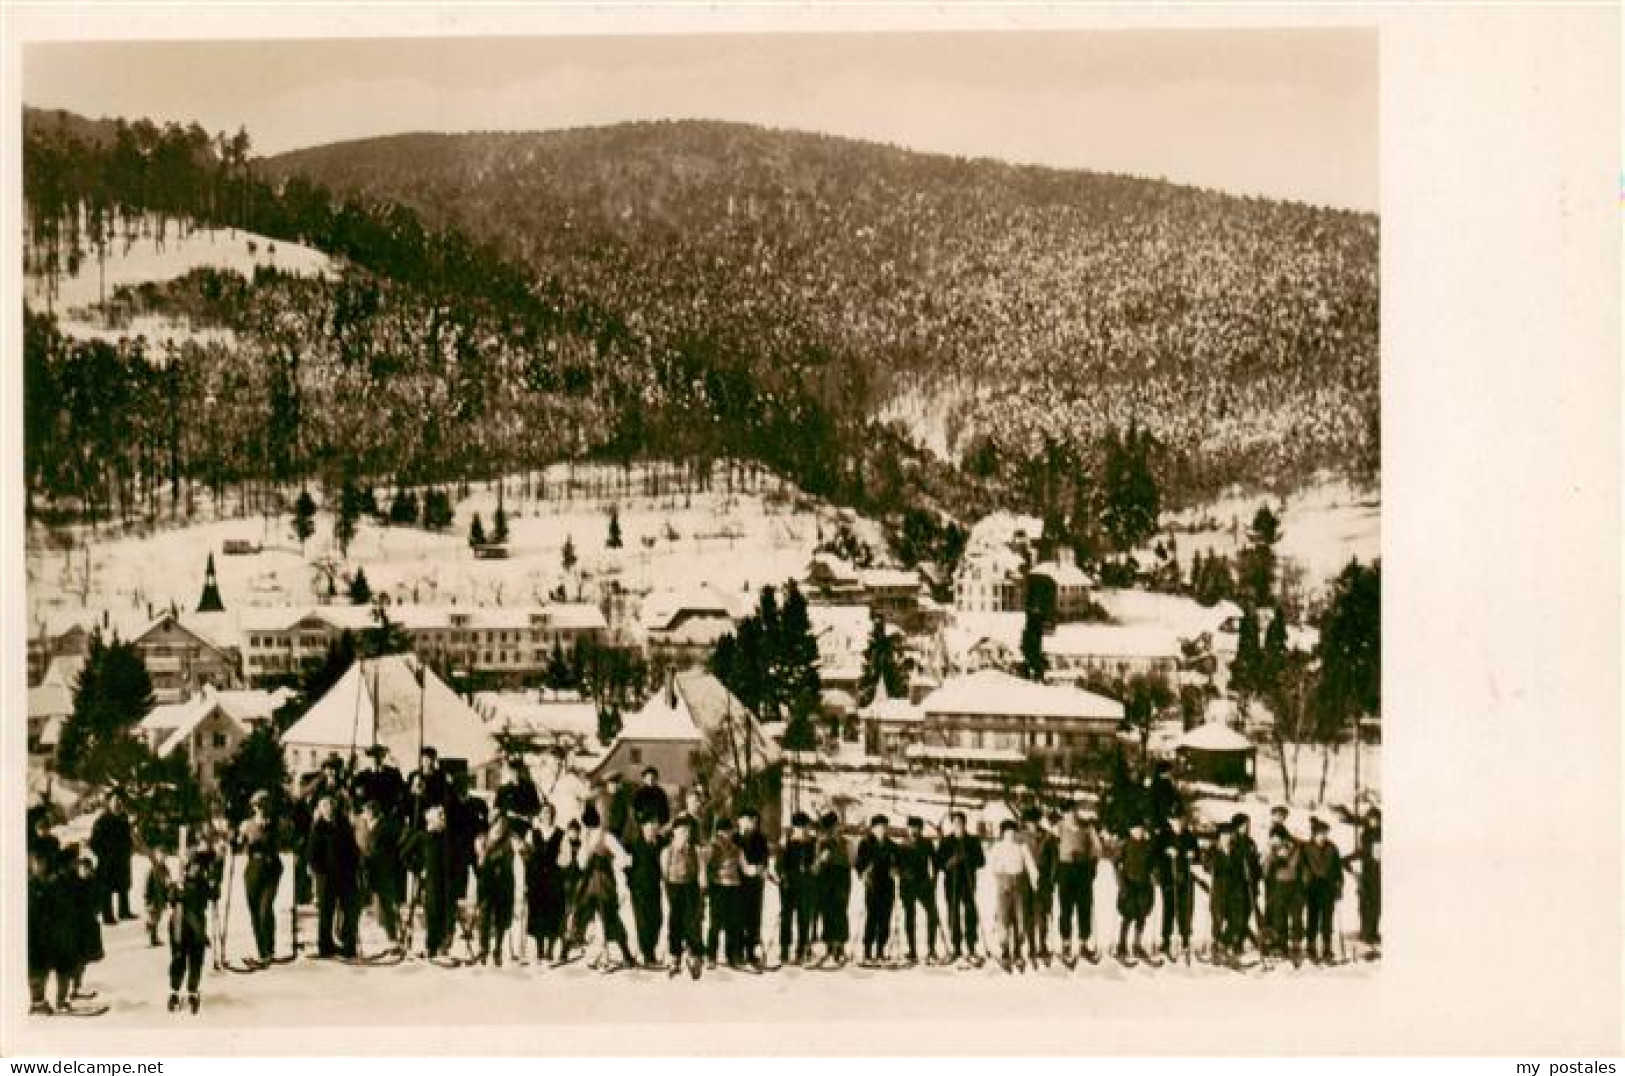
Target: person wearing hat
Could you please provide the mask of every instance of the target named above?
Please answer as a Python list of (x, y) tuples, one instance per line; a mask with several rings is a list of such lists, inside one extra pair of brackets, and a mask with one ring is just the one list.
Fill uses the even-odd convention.
[(506, 774), (494, 797), (494, 803), (497, 813), (508, 817), (510, 821), (523, 820), (527, 825), (539, 812), (542, 798), (522, 755), (510, 754), (505, 760)]
[[(94, 999), (95, 993), (84, 990), (84, 975), (89, 964), (102, 960), (105, 955), (99, 914), (102, 904), (96, 854), (88, 848), (79, 849), (71, 847), (62, 853), (62, 886), (60, 892), (61, 905), (57, 912), (64, 929), (61, 965), (59, 969), (59, 994), (62, 984), (62, 972), (66, 974), (69, 1001)], [(64, 1008), (59, 995), (58, 1008)]]
[(1055, 895), (1055, 883), (1058, 860), (1058, 843), (1052, 828), (1060, 819), (1059, 813), (1051, 812), (1047, 819), (1037, 807), (1024, 811), (1022, 839), (1032, 853), (1038, 872), (1031, 894), (1025, 933), (1031, 956), (1036, 965), (1040, 960), (1047, 966), (1053, 958), (1048, 943)]
[(49, 1015), (55, 1010), (45, 995), (49, 977), (57, 973), (56, 991), (59, 1004), (68, 1004), (68, 981), (59, 969), (59, 951), (65, 936), (59, 922), (62, 907), (60, 865), (60, 848), (46, 848), (39, 844), (31, 844), (28, 849), (28, 873), (26, 887), (26, 925), (27, 963), (32, 1015)]
[(745, 959), (759, 970), (765, 966), (765, 947), (762, 936), (762, 924), (766, 882), (770, 867), (771, 847), (760, 827), (760, 813), (754, 808), (747, 808), (738, 815), (736, 840), (741, 854), (741, 944)]
[(255, 791), (250, 798), (250, 817), (241, 822), (236, 839), (245, 856), (244, 883), (248, 909), (258, 960), (262, 965), (274, 959), (275, 939), (274, 905), (283, 869), (280, 855), (277, 828), (271, 814), (271, 797), (266, 789)]
[[(1117, 871), (1118, 891), (1119, 935), (1115, 953), (1120, 961), (1127, 962), (1132, 958), (1142, 960), (1151, 959), (1143, 947), (1143, 932), (1154, 905), (1155, 852), (1143, 821), (1136, 819), (1131, 822), (1128, 836), (1115, 851), (1112, 858)], [(1128, 942), (1131, 931), (1133, 936), (1133, 946), (1131, 951)]]
[(563, 957), (567, 960), (571, 948), (585, 948), (588, 928), (595, 919), (601, 925), (602, 951), (594, 962), (594, 970), (609, 970), (609, 946), (617, 946), (625, 967), (635, 966), (624, 924), (620, 916), (617, 880), (630, 863), (630, 858), (616, 835), (604, 823), (594, 804), (588, 803), (581, 816), (582, 832), (580, 845), (575, 851), (580, 880), (576, 897), (574, 922), (563, 949)]
[(444, 805), (447, 801), (450, 790), (446, 773), (440, 766), (437, 749), (431, 745), (424, 745), (419, 751), (419, 764), (413, 775), (421, 783), (418, 792), (419, 802), (415, 805), (421, 813), (431, 805)]
[(1250, 900), (1247, 863), (1236, 840), (1236, 826), (1232, 822), (1219, 825), (1213, 847), (1208, 857), (1210, 921), (1213, 963), (1234, 967), (1242, 946), (1242, 930)]
[(1340, 852), (1330, 840), (1328, 824), (1318, 817), (1311, 820), (1311, 838), (1302, 848), (1303, 892), (1307, 916), (1306, 933), (1308, 955), (1311, 962), (1333, 962), (1332, 940), (1335, 904), (1342, 896), (1344, 866)]
[(318, 910), (318, 956), (354, 958), (356, 954), (359, 905), (358, 873), (360, 865), (360, 854), (353, 827), (347, 815), (340, 811), (337, 796), (328, 793), (317, 800), (316, 819), (312, 826), (307, 856), (316, 887)]
[(1176, 814), (1164, 822), (1154, 845), (1155, 875), (1161, 898), (1161, 952), (1168, 959), (1173, 960), (1172, 937), (1177, 927), (1183, 952), (1189, 954), (1194, 906), (1195, 877), (1194, 871), (1200, 852), (1197, 840), (1187, 827), (1183, 816)]
[(927, 947), (927, 963), (933, 965), (938, 962), (939, 919), (935, 894), (937, 879), (935, 848), (925, 833), (923, 819), (913, 816), (907, 819), (905, 839), (898, 844), (899, 875), (908, 963), (912, 965), (918, 962), (917, 937), (917, 912), (923, 912), (926, 923)]
[(848, 908), (851, 895), (851, 863), (844, 838), (840, 832), (838, 815), (832, 811), (822, 815), (814, 862), (814, 871), (818, 896), (820, 931), (826, 949), (817, 966), (833, 963), (836, 968), (845, 965), (848, 959), (846, 948), (849, 938)]
[(102, 909), (103, 922), (108, 925), (135, 918), (130, 906), (129, 893), (132, 884), (131, 863), (134, 851), (134, 835), (123, 794), (116, 790), (109, 795), (106, 808), (92, 826), (89, 844), (97, 859), (104, 903)]
[(976, 903), (976, 877), (986, 861), (980, 838), (969, 832), (965, 812), (956, 810), (949, 815), (949, 832), (940, 841), (937, 848), (938, 875), (943, 879), (952, 960), (970, 965), (979, 965), (978, 944), (979, 918)]
[(397, 813), (388, 810), (383, 799), (375, 798), (367, 801), (358, 835), (365, 889), (376, 906), (378, 922), (393, 945), (404, 945), (399, 910), (405, 886), (405, 873), (403, 863), (403, 828)]
[(399, 769), (388, 761), (389, 750), (385, 745), (374, 743), (365, 750), (366, 765), (355, 774), (351, 782), (352, 799), (357, 811), (364, 811), (367, 803), (378, 802), (384, 814), (391, 815), (400, 811), (406, 795), (406, 783)]
[(632, 810), (640, 825), (645, 818), (653, 818), (663, 830), (669, 824), (671, 817), (670, 800), (665, 790), (660, 786), (658, 769), (651, 765), (644, 768), (641, 774), (641, 783), (632, 796)]
[(701, 930), (701, 902), (703, 898), (704, 873), (695, 844), (693, 818), (680, 816), (671, 823), (668, 844), (660, 854), (660, 867), (669, 909), (668, 943), (669, 973), (673, 978), (680, 973), (685, 955), (688, 959), (691, 978), (697, 980), (701, 977), (704, 946)]
[(1056, 836), (1056, 873), (1059, 904), (1059, 929), (1062, 945), (1062, 962), (1070, 968), (1075, 960), (1072, 945), (1073, 931), (1075, 925), (1080, 951), (1087, 959), (1096, 960), (1092, 947), (1093, 893), (1099, 861), (1103, 854), (1103, 847), (1095, 818), (1082, 801), (1076, 801), (1071, 813), (1058, 824)]
[(743, 957), (742, 928), (742, 899), (743, 857), (737, 841), (734, 821), (725, 817), (716, 822), (715, 831), (702, 852), (705, 874), (704, 884), (708, 903), (708, 924), (706, 938), (706, 951), (708, 967), (718, 967), (719, 954), (730, 968), (739, 968)]
[(1263, 947), (1275, 955), (1290, 956), (1295, 965), (1299, 959), (1302, 936), (1300, 922), (1301, 890), (1301, 863), (1299, 846), (1284, 825), (1278, 822), (1271, 826), (1269, 837), (1270, 843), (1263, 867), (1265, 902), (1265, 928), (1263, 932)]
[(781, 964), (802, 964), (809, 958), (817, 908), (817, 897), (813, 876), (813, 865), (816, 853), (815, 843), (811, 830), (812, 820), (804, 811), (793, 812), (790, 831), (778, 852), (772, 877), (777, 881), (779, 896), (779, 952)]
[(1000, 837), (987, 856), (987, 866), (993, 876), (996, 900), (996, 920), (1001, 935), (999, 964), (1008, 974), (1012, 969), (1025, 971), (1023, 946), (1033, 891), (1038, 878), (1038, 868), (1028, 844), (1022, 840), (1015, 821), (1007, 819), (1000, 824)]
[[(1249, 942), (1261, 947), (1253, 922), (1254, 911), (1258, 906), (1263, 877), (1262, 856), (1250, 833), (1251, 819), (1245, 812), (1237, 812), (1232, 817), (1229, 825), (1236, 854), (1241, 864), (1244, 877), (1244, 900), (1236, 905), (1238, 917), (1236, 946), (1239, 954)], [(1257, 929), (1262, 930), (1261, 922)]]
[(184, 981), (188, 994), (188, 1006), (193, 1014), (200, 1010), (201, 998), (199, 990), (205, 951), (208, 944), (208, 908), (219, 898), (220, 890), (217, 868), (218, 855), (206, 841), (199, 841), (188, 851), (178, 879), (171, 886), (168, 898), (170, 910), (169, 936), (171, 956), (168, 969), (169, 989), (168, 1010), (174, 1012), (181, 1008), (180, 990)]
[(889, 821), (886, 816), (877, 814), (871, 820), (869, 833), (859, 842), (854, 866), (863, 883), (865, 897), (864, 954), (862, 966), (873, 966), (884, 961), (891, 931), (891, 923), (896, 894), (897, 848), (889, 835)]

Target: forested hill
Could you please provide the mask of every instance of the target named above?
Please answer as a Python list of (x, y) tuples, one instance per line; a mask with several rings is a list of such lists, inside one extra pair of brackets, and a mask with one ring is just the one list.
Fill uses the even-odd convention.
[(982, 470), (1016, 478), (1045, 442), (1080, 451), (1133, 422), (1149, 428), (1164, 451), (1163, 470), (1173, 491), (1194, 494), (1231, 482), (1293, 484), (1319, 467), (1371, 478), (1378, 467), (1378, 227), (1374, 216), (1219, 194), (1152, 180), (952, 158), (844, 139), (725, 123), (683, 121), (521, 134), (406, 135), (325, 146), (272, 158), (260, 170), (279, 179), (301, 174), (336, 190), (408, 204), (432, 225), (454, 225), (521, 260), (540, 276), (594, 299), (662, 349), (696, 339), (774, 366), (835, 365), (843, 377), (842, 406), (904, 419), (919, 438)]

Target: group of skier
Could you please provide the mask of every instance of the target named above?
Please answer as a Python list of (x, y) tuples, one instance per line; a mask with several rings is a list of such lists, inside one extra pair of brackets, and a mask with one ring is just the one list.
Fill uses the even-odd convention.
[[(231, 971), (256, 972), (299, 955), (299, 905), (316, 903), (314, 957), (377, 965), (413, 958), (448, 967), (517, 959), (562, 965), (582, 958), (596, 932), (595, 969), (654, 968), (699, 979), (706, 967), (758, 973), (786, 964), (824, 969), (926, 965), (981, 966), (990, 955), (1005, 972), (1102, 959), (1095, 942), (1095, 885), (1103, 864), (1116, 872), (1118, 929), (1110, 954), (1126, 965), (1199, 958), (1229, 968), (1278, 959), (1336, 962), (1334, 912), (1348, 872), (1357, 878), (1361, 940), (1369, 957), (1379, 949), (1381, 820), (1374, 807), (1359, 818), (1353, 853), (1344, 858), (1320, 818), (1311, 819), (1307, 840), (1292, 835), (1285, 807), (1276, 808), (1262, 849), (1241, 812), (1199, 838), (1170, 782), (1153, 782), (1112, 833), (1084, 802), (1003, 821), (988, 846), (957, 810), (938, 829), (910, 816), (895, 835), (890, 818), (876, 814), (854, 847), (835, 813), (793, 813), (779, 841), (770, 840), (754, 808), (719, 815), (701, 785), (689, 786), (675, 809), (652, 766), (634, 788), (612, 774), (566, 824), (536, 787), (522, 758), (507, 759), (505, 779), (488, 803), (426, 747), (408, 779), (375, 747), (354, 773), (336, 755), (285, 805), (270, 789), (252, 795), (248, 816), (235, 829), (200, 827), (177, 865), (153, 852), (146, 894), (150, 944), (168, 910), (170, 1008), (196, 1011), (205, 948), (216, 944), (215, 965)], [(76, 1011), (86, 964), (102, 956), (97, 913), (108, 923), (129, 917), (131, 836), (122, 801), (114, 794), (83, 854), (60, 849), (41, 824), (30, 843), (30, 977), (35, 1011)], [(238, 855), (254, 951), (235, 963), (223, 953)], [(276, 910), (286, 851), (292, 851), (294, 955), (277, 957)], [(360, 952), (360, 917), (370, 906), (387, 943), (369, 955)], [(1209, 946), (1194, 949), (1195, 889), (1208, 890)], [(986, 871), (998, 948), (985, 946), (978, 895)], [(862, 952), (850, 953), (852, 886), (861, 886)], [(777, 945), (763, 933), (768, 886), (778, 892)], [(54, 1007), (43, 995), (51, 971), (58, 976)], [(1150, 946), (1144, 934), (1160, 906)]]

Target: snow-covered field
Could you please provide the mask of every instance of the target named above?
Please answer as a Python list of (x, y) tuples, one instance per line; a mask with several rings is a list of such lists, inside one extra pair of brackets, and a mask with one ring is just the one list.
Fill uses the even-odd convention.
[(1320, 590), (1354, 557), (1368, 564), (1381, 556), (1381, 498), (1374, 492), (1357, 489), (1342, 481), (1327, 480), (1288, 498), (1237, 494), (1163, 517), (1163, 529), (1176, 535), (1180, 563), (1187, 572), (1196, 552), (1232, 555), (1248, 543), (1248, 529), (1257, 510), (1267, 504), (1282, 520), (1282, 536), (1276, 550), (1281, 560), (1294, 562), (1304, 570), (1304, 581), (1311, 590)]
[[(315, 1029), (365, 1025), (386, 1029), (455, 1023), (469, 1036), (467, 1049), (479, 1043), (474, 1029), (506, 1024), (550, 1026), (609, 1020), (660, 1024), (942, 1019), (946, 1013), (974, 1013), (979, 1020), (1106, 1019), (1112, 1014), (1169, 1017), (1192, 1005), (1214, 1018), (1231, 1008), (1286, 1001), (1302, 990), (1341, 991), (1353, 1004), (1378, 978), (1379, 964), (1361, 962), (1330, 968), (1277, 966), (1272, 972), (1239, 973), (1202, 964), (1125, 969), (1109, 959), (1068, 972), (1060, 966), (1009, 976), (992, 963), (980, 969), (847, 970), (832, 972), (789, 968), (763, 976), (709, 970), (699, 983), (658, 972), (628, 971), (606, 976), (588, 970), (586, 960), (558, 969), (533, 963), (446, 969), (415, 962), (387, 967), (360, 967), (307, 959), (248, 975), (204, 969), (202, 1012), (197, 1016), (166, 1012), (168, 948), (150, 948), (143, 925), (133, 922), (103, 929), (107, 958), (88, 969), (87, 984), (111, 1010), (85, 1028), (243, 1028), (294, 1025)], [(253, 950), (238, 862), (224, 952), (234, 960)], [(1107, 868), (1096, 883), (1096, 943), (1116, 932), (1115, 884)], [(292, 891), (291, 865), (284, 875), (277, 915), (278, 953), (290, 952), (288, 906)], [(984, 942), (997, 946), (990, 881), (983, 871)], [(768, 887), (763, 931), (776, 957), (777, 899)], [(1194, 919), (1198, 949), (1206, 948), (1208, 911), (1199, 888)], [(1338, 911), (1339, 927), (1352, 936), (1357, 924), (1351, 886)], [(64, 1018), (34, 1017), (27, 1021), (29, 1032), (63, 1035)], [(363, 921), (362, 950), (381, 950), (383, 938), (369, 912)], [(858, 952), (863, 921), (861, 887), (855, 885), (850, 919)], [(314, 908), (301, 911), (300, 941), (314, 942)], [(894, 916), (894, 948), (901, 952), (901, 909)], [(137, 859), (136, 895), (140, 892), (145, 861)], [(623, 904), (623, 921), (632, 928), (630, 907)], [(1146, 937), (1158, 930), (1154, 914)]]
[[(691, 497), (587, 496), (578, 489), (567, 501), (556, 495), (572, 474), (583, 484), (593, 469), (560, 465), (548, 470), (549, 499), (524, 501), (516, 495), (520, 483), (510, 479), (505, 500), (510, 530), (507, 560), (476, 560), (466, 538), (475, 512), (489, 535), (499, 498), (495, 487), (476, 486), (457, 506), (455, 524), (444, 534), (361, 521), (347, 557), (340, 560), (328, 512), (317, 513), (316, 532), (301, 555), (290, 515), (204, 522), (136, 536), (88, 540), (89, 586), (85, 578), (86, 548), (48, 550), (37, 533), (27, 556), (31, 624), (108, 608), (114, 619), (141, 620), (150, 604), (156, 612), (173, 601), (183, 611), (196, 607), (208, 555), (213, 552), (227, 613), (246, 607), (313, 604), (327, 595), (323, 562), (335, 562), (345, 576), (363, 567), (374, 593), (421, 604), (518, 605), (540, 603), (561, 584), (571, 599), (597, 601), (613, 580), (633, 595), (664, 590), (690, 591), (704, 584), (744, 601), (764, 584), (779, 584), (802, 572), (820, 534), (834, 532), (836, 509), (798, 508), (764, 478), (761, 491), (728, 495), (721, 488)], [(263, 546), (257, 555), (223, 556), (223, 542), (236, 537)], [(611, 505), (618, 510), (623, 543), (619, 550), (607, 546)], [(572, 542), (578, 563), (568, 572), (562, 563), (565, 540)], [(871, 541), (880, 540), (875, 525), (859, 519), (857, 531)]]

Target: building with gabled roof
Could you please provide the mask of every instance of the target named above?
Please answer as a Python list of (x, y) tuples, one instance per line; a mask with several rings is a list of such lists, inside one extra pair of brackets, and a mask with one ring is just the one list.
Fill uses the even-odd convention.
[(1109, 756), (1125, 712), (1121, 702), (1076, 688), (1032, 682), (991, 668), (950, 678), (918, 705), (925, 715), (919, 741), (938, 753), (965, 750), (964, 764), (977, 765), (993, 757), (984, 752), (995, 751), (1007, 760), (1014, 754), (1026, 759), (1036, 757), (1058, 767), (1101, 767)]

